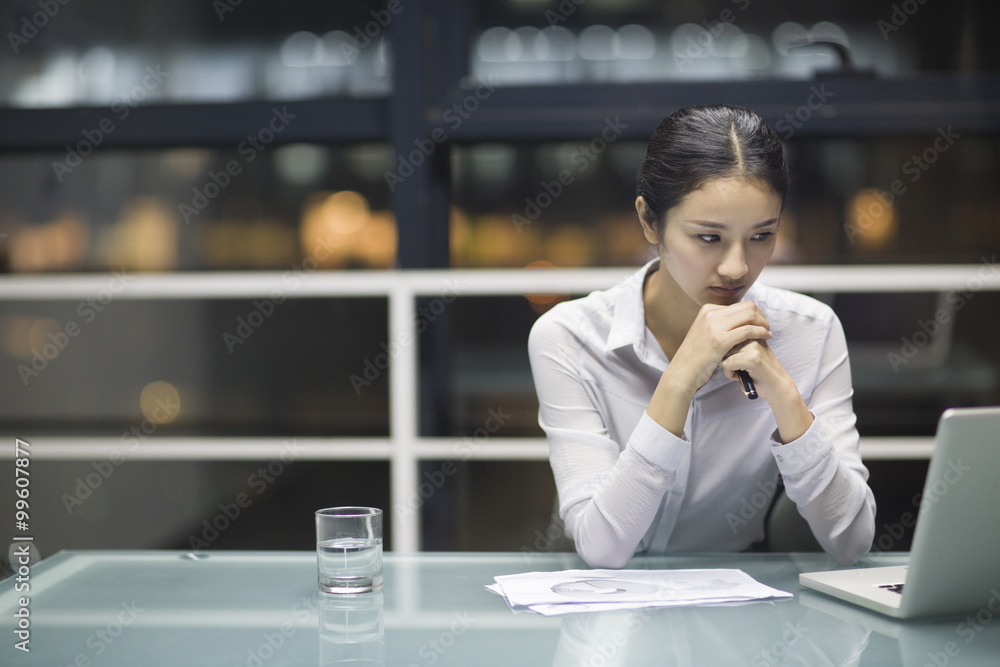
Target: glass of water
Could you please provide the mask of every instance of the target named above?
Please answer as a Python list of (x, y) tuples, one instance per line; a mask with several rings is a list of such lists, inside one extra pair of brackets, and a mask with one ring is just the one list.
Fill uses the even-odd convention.
[(381, 590), (383, 581), (383, 513), (381, 509), (366, 507), (337, 507), (318, 510), (315, 515), (316, 522), (319, 589), (327, 593), (346, 594), (364, 593)]

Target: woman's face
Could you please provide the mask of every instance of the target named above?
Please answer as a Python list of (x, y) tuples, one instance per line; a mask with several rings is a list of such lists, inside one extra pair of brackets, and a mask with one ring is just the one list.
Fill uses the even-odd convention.
[(714, 179), (692, 192), (667, 212), (662, 239), (657, 239), (655, 231), (640, 214), (646, 239), (653, 243), (660, 242), (661, 269), (666, 270), (681, 291), (699, 307), (707, 303), (726, 305), (738, 302), (755, 281), (773, 253), (782, 201), (779, 195), (766, 183), (735, 178)]

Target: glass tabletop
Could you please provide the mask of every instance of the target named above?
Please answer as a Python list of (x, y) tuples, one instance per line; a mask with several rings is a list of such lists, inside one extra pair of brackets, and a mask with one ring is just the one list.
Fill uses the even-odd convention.
[[(3, 624), (0, 664), (57, 667), (101, 665), (272, 667), (283, 665), (490, 666), (727, 665), (991, 665), (1000, 661), (1000, 623), (991, 625), (993, 611), (943, 622), (898, 622), (806, 590), (798, 584), (799, 572), (834, 568), (836, 564), (824, 554), (699, 554), (635, 558), (627, 567), (647, 569), (739, 568), (764, 584), (793, 593), (795, 598), (729, 606), (708, 606), (574, 614), (557, 618), (510, 610), (504, 601), (483, 588), (501, 574), (587, 568), (574, 554), (385, 553), (385, 587), (380, 593), (357, 596), (332, 596), (318, 593), (314, 552), (64, 551), (32, 567), (26, 582), (13, 575), (0, 583), (0, 613)], [(25, 626), (22, 609), (27, 608), (28, 653), (18, 649), (18, 628)], [(880, 554), (875, 565), (903, 565), (906, 554)]]

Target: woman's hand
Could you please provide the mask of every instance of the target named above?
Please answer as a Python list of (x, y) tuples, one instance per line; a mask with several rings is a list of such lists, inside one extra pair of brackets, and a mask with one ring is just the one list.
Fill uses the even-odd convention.
[[(707, 304), (702, 307), (667, 369), (689, 388), (691, 395), (707, 382), (716, 369), (735, 350), (752, 342), (763, 342), (772, 337), (766, 317), (753, 302), (745, 301), (726, 306)], [(749, 370), (737, 366), (734, 370)]]
[(722, 360), (721, 365), (727, 379), (738, 381), (737, 371), (746, 371), (752, 379), (759, 396), (768, 402), (775, 416), (780, 437), (783, 443), (788, 443), (800, 437), (811, 426), (813, 418), (795, 384), (781, 364), (766, 341), (758, 339), (747, 341), (738, 345)]
[(769, 403), (791, 380), (765, 340), (751, 340), (737, 345), (726, 355), (720, 364), (727, 379), (738, 382), (737, 371), (746, 371), (753, 381), (759, 396)]
[(733, 348), (754, 340), (764, 341), (772, 337), (766, 318), (753, 302), (746, 301), (726, 306), (707, 304), (702, 307), (663, 374), (647, 409), (647, 415), (665, 428), (681, 438), (692, 398), (697, 390), (706, 383)]

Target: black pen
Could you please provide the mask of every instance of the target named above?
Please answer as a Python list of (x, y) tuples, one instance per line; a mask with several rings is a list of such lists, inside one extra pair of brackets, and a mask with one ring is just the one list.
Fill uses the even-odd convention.
[(752, 400), (758, 398), (758, 396), (753, 381), (747, 372), (742, 370), (737, 371), (743, 391), (747, 398)]

